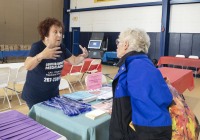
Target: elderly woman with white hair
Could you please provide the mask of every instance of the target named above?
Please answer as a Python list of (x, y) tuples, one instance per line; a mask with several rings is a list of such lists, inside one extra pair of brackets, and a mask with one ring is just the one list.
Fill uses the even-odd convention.
[(120, 33), (119, 37), (116, 41), (117, 47), (117, 55), (120, 59), (118, 64), (119, 70), (113, 81), (113, 105), (109, 133), (109, 139), (112, 140), (171, 140), (172, 130), (172, 123), (170, 115), (168, 108), (172, 101), (172, 95), (168, 87), (159, 70), (154, 66), (152, 62), (147, 55), (150, 44), (150, 40), (147, 33), (139, 29), (128, 29)]

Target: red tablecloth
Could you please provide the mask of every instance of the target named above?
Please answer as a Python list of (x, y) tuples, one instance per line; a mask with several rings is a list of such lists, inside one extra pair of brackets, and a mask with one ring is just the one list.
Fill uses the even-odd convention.
[[(69, 73), (72, 66), (71, 64), (66, 61), (64, 61), (64, 66), (61, 72), (61, 76), (64, 76), (68, 74)], [(84, 60), (84, 64), (83, 67), (82, 72), (86, 72), (87, 71), (90, 64), (93, 59), (88, 58)], [(80, 70), (81, 69), (81, 65), (80, 67), (76, 67), (76, 68), (75, 70), (74, 67), (72, 72), (76, 72)], [(96, 68), (97, 66), (96, 64), (95, 66), (91, 66), (90, 70), (92, 70)], [(98, 71), (101, 72), (102, 67), (101, 64), (98, 68)]]
[(193, 72), (190, 70), (181, 69), (165, 67), (162, 67), (158, 69), (162, 72), (163, 77), (167, 77), (172, 85), (173, 86), (181, 93), (182, 93), (187, 89), (191, 91), (194, 87), (194, 83)]
[[(200, 59), (184, 58), (177, 57), (167, 56), (162, 56), (164, 57), (160, 57), (160, 58), (157, 65), (159, 66), (165, 64), (169, 64), (183, 66), (190, 67), (199, 68), (200, 70), (200, 63)], [(199, 69), (198, 73), (200, 73), (200, 71)]]

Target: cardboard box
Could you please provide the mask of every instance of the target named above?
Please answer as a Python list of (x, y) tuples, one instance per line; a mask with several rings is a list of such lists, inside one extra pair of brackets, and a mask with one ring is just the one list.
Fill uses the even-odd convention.
[(9, 46), (7, 45), (4, 46), (4, 51), (9, 51)]
[(9, 44), (11, 45), (7, 45), (9, 46), (9, 50), (11, 50), (11, 52), (14, 48), (14, 44)]
[(31, 45), (28, 45), (28, 50), (32, 49), (31, 48)]
[(24, 45), (19, 45), (19, 50), (24, 50)]
[(2, 43), (0, 46), (0, 51), (4, 51), (4, 45)]
[(24, 50), (28, 50), (28, 45), (25, 44), (24, 46)]
[(13, 48), (13, 50), (19, 50), (19, 45), (17, 44), (15, 44)]

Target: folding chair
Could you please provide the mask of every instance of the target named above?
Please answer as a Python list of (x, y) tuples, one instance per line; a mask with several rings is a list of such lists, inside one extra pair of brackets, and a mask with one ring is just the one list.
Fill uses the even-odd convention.
[(60, 90), (68, 89), (70, 92), (71, 94), (71, 89), (69, 83), (66, 79), (62, 78), (61, 78), (60, 82), (59, 89)]
[[(178, 54), (174, 57), (185, 58), (185, 55), (182, 55)], [(176, 66), (176, 68), (181, 68), (178, 66)], [(181, 66), (183, 70), (184, 67), (185, 66)]]
[(7, 92), (8, 82), (9, 84), (10, 70), (11, 72), (10, 68), (6, 67), (4, 68), (0, 68), (0, 88), (2, 88), (4, 93), (3, 99), (3, 103), (4, 105), (6, 99), (8, 103), (8, 107), (1, 109), (0, 110), (1, 111), (6, 109), (10, 109), (11, 107), (11, 106), (8, 96)]
[[(93, 59), (90, 64), (88, 68), (83, 74), (81, 78), (82, 79), (85, 74), (85, 73), (89, 74), (98, 72), (98, 69), (101, 64), (101, 59)], [(91, 68), (94, 67), (94, 69)]]
[[(189, 69), (192, 69), (196, 79), (197, 71), (198, 73), (198, 68), (195, 67), (195, 71), (194, 68), (189, 67)], [(199, 57), (197, 56), (191, 55), (187, 58), (195, 59), (199, 59)]]
[(20, 98), (19, 95), (20, 94), (22, 93), (22, 91), (18, 91), (16, 88), (16, 85), (21, 86), (23, 86), (26, 80), (26, 77), (27, 71), (24, 66), (20, 66), (22, 67), (18, 68), (16, 76), (13, 82), (13, 89), (18, 99), (20, 105), (25, 104), (23, 103), (22, 102)]
[(183, 55), (177, 54), (176, 57), (185, 58), (185, 55)]
[[(101, 59), (94, 59), (91, 62), (86, 72), (86, 73), (95, 73), (98, 72), (98, 69), (101, 64)], [(92, 67), (95, 67), (94, 69), (91, 69)], [(95, 66), (96, 66), (96, 67)]]
[[(73, 84), (76, 83), (80, 83), (81, 87), (84, 89), (83, 85), (81, 81), (81, 78), (83, 74), (82, 71), (84, 63), (81, 63), (77, 65), (72, 65), (72, 66), (69, 73), (68, 72), (67, 79), (69, 83), (72, 88), (72, 91), (75, 91), (74, 88)], [(70, 78), (71, 77), (77, 77), (72, 79), (77, 81), (73, 82), (72, 82)]]
[(187, 58), (198, 59), (200, 58), (197, 56), (191, 55)]

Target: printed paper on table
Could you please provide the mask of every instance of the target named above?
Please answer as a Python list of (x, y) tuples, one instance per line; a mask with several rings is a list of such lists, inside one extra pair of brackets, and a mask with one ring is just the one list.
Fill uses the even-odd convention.
[(102, 87), (102, 72), (97, 72), (99, 73), (93, 73), (88, 75), (87, 80), (86, 82), (88, 83), (86, 84), (87, 86), (87, 90), (89, 90), (98, 89)]

